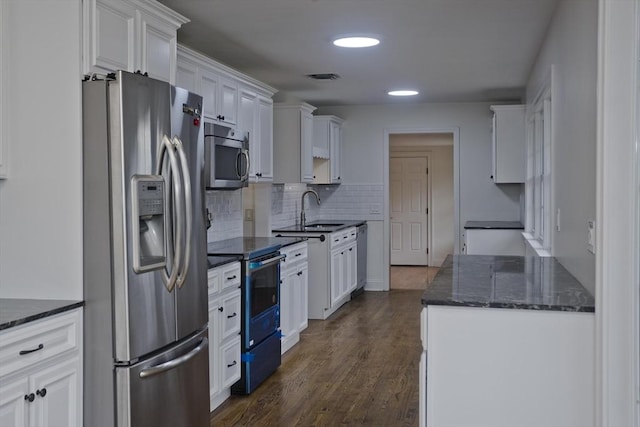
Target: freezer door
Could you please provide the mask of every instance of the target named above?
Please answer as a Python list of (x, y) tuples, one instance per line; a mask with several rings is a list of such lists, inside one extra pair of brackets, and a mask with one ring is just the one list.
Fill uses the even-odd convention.
[(202, 97), (181, 88), (171, 87), (171, 100), (172, 106), (171, 113), (172, 137), (177, 136), (181, 141), (187, 159), (191, 188), (192, 220), (192, 230), (190, 234), (190, 250), (189, 263), (185, 282), (176, 291), (177, 317), (177, 335), (179, 340), (204, 327), (208, 321), (208, 308), (206, 252), (206, 220), (204, 184), (204, 158), (203, 131), (201, 121)]
[[(113, 292), (114, 354), (116, 361), (134, 360), (176, 341), (175, 295), (167, 290), (162, 280), (160, 270), (139, 273), (134, 270), (134, 254), (132, 234), (135, 230), (133, 224), (139, 218), (133, 218), (132, 199), (132, 185), (135, 176), (156, 174), (158, 147), (165, 135), (170, 135), (170, 84), (140, 75), (119, 71), (109, 86), (110, 168), (112, 255)], [(171, 243), (171, 228), (167, 228), (165, 236), (169, 247)], [(172, 209), (169, 205), (165, 211), (169, 224), (171, 220)], [(165, 187), (169, 196), (171, 184), (167, 182)], [(172, 260), (168, 251), (167, 265), (171, 265)]]
[(206, 329), (195, 336), (161, 354), (141, 362), (131, 367), (116, 367), (117, 427), (209, 427), (208, 337)]

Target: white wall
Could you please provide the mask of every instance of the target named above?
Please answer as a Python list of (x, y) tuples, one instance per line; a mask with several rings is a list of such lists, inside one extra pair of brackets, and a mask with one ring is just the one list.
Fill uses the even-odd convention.
[(82, 187), (80, 35), (81, 0), (3, 0), (7, 27), (2, 29), (8, 36), (6, 69), (8, 85), (6, 91), (8, 111), (3, 124), (8, 126), (7, 132), (10, 156), (10, 178), (0, 182), (0, 297), (82, 299)]
[[(598, 7), (597, 0), (564, 0), (559, 3), (538, 58), (532, 70), (527, 88), (527, 103), (532, 102), (544, 80), (548, 78), (552, 64), (554, 69), (552, 88), (552, 127), (554, 147), (552, 151), (553, 207), (560, 210), (560, 231), (552, 231), (553, 254), (583, 285), (593, 292), (595, 288), (595, 256), (587, 251), (587, 221), (596, 219), (596, 99)], [(551, 215), (554, 229), (556, 217), (555, 212)]]
[[(491, 180), (491, 138), (490, 134), (491, 116), (488, 103), (465, 103), (348, 106), (321, 107), (317, 114), (333, 114), (344, 119), (342, 156), (343, 162), (342, 174), (344, 183), (366, 183), (379, 184), (383, 183), (384, 162), (388, 161), (384, 148), (385, 131), (392, 133), (405, 130), (416, 129), (420, 130), (458, 128), (460, 140), (459, 168), (460, 172), (460, 225), (459, 234), (461, 238), (465, 221), (473, 220), (520, 220), (520, 185), (495, 185)], [(379, 245), (380, 256), (369, 260), (373, 262), (389, 262), (382, 257), (383, 246)]]

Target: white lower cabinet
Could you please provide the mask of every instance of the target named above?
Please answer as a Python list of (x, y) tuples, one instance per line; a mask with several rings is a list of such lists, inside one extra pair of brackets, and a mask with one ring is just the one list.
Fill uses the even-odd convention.
[(0, 426), (38, 426), (65, 427), (82, 426), (82, 309), (77, 309), (6, 330), (0, 334), (0, 390)]
[(525, 246), (524, 239), (522, 235), (523, 229), (465, 229), (465, 238), (464, 253), (471, 255), (483, 255), (524, 256), (525, 252)]
[(595, 321), (594, 313), (430, 305), (423, 308), (421, 315), (421, 332), (422, 350), (419, 368), (420, 426), (439, 427), (459, 426), (526, 427), (553, 426), (580, 427), (596, 425), (593, 404), (595, 397), (594, 353)]
[(233, 262), (208, 270), (209, 324), (209, 369), (210, 391), (210, 410), (212, 411), (230, 396), (230, 387), (240, 378), (241, 350), (240, 332), (241, 328), (241, 268), (239, 262)]
[(357, 246), (355, 228), (350, 228), (345, 231), (331, 234), (332, 243), (331, 256), (331, 302), (332, 306), (349, 295), (357, 287)]
[(281, 344), (281, 353), (283, 354), (297, 343), (300, 339), (300, 334), (308, 325), (308, 246), (306, 242), (302, 242), (281, 249), (281, 253), (286, 256), (281, 266), (280, 309), (280, 326), (282, 335)]

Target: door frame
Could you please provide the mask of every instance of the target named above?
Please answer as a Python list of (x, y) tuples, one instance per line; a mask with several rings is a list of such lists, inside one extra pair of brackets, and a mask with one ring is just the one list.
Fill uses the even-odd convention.
[(383, 262), (383, 291), (388, 291), (390, 288), (390, 236), (389, 181), (390, 135), (395, 134), (431, 134), (436, 133), (440, 134), (445, 133), (452, 134), (453, 138), (453, 161), (454, 201), (454, 253), (459, 254), (461, 245), (460, 220), (460, 187), (459, 158), (460, 152), (459, 143), (460, 145), (459, 136), (460, 131), (459, 127), (451, 127), (435, 128), (428, 127), (424, 128), (394, 128), (384, 129), (383, 148)]
[[(431, 178), (430, 174), (427, 174), (427, 179), (426, 190), (427, 194), (426, 201), (426, 208), (429, 212), (427, 215), (427, 231), (426, 247), (428, 251), (427, 254), (427, 267), (432, 266), (432, 257), (433, 251), (431, 250), (432, 244), (432, 223), (431, 219), (432, 215), (431, 207), (432, 203), (431, 190)], [(395, 152), (393, 156), (391, 154), (391, 150), (390, 148), (389, 157), (389, 162), (392, 157), (414, 158), (419, 157), (426, 158), (427, 169), (431, 169), (431, 162), (430, 153), (428, 152), (411, 151)], [(391, 187), (389, 187), (389, 197), (391, 192)], [(389, 261), (391, 264), (391, 257)]]

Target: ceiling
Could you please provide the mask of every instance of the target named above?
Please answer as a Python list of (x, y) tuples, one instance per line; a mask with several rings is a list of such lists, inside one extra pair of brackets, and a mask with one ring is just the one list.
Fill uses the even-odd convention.
[[(558, 0), (159, 0), (164, 4), (191, 19), (178, 32), (179, 42), (278, 89), (275, 100), (301, 99), (315, 106), (366, 104), (436, 102), (520, 101), (531, 68), (542, 42)], [(346, 34), (375, 35), (382, 41), (378, 46), (364, 49), (337, 48), (330, 43), (335, 37)], [(412, 88), (421, 92), (417, 97), (400, 99), (389, 97), (385, 92), (399, 88)], [(316, 81), (305, 76), (312, 73), (334, 73), (340, 76), (338, 80)]]

